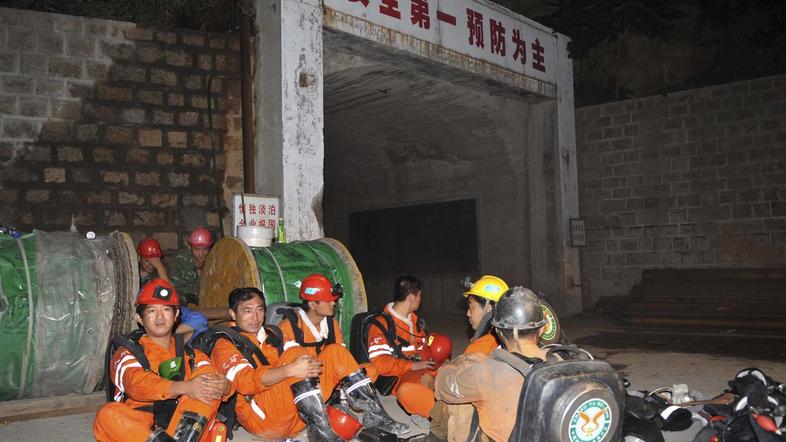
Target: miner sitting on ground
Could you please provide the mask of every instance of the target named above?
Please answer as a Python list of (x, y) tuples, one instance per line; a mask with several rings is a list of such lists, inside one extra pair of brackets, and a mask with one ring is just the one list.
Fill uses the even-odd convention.
[[(121, 347), (113, 354), (108, 372), (109, 380), (107, 388), (114, 388), (114, 402), (102, 406), (96, 414), (93, 429), (97, 441), (162, 441), (197, 442), (207, 426), (215, 417), (221, 400), (231, 393), (231, 385), (210, 363), (209, 357), (199, 351), (185, 351), (182, 340), (173, 336), (173, 328), (179, 313), (177, 292), (170, 283), (162, 279), (152, 279), (141, 290), (136, 301), (136, 319), (145, 332), (132, 334), (127, 347)], [(169, 403), (169, 412), (162, 411), (157, 405)], [(169, 380), (181, 376), (183, 380)]]
[(229, 295), (229, 314), (235, 323), (235, 329), (261, 350), (262, 358), (255, 352), (250, 362), (233, 342), (222, 338), (216, 341), (211, 358), (232, 383), (238, 394), (235, 410), (239, 422), (247, 431), (267, 439), (282, 439), (295, 436), (307, 426), (309, 441), (341, 441), (330, 426), (324, 399), (330, 397), (337, 386), (343, 392), (351, 408), (363, 411), (363, 425), (400, 434), (406, 433), (409, 428), (392, 420), (385, 411), (365, 374), (348, 351), (341, 345), (328, 345), (314, 358), (302, 346), (294, 346), (286, 350), (276, 348), (267, 332), (275, 333), (277, 329), (264, 327), (265, 303), (263, 292), (255, 288), (238, 288)]
[[(509, 287), (503, 280), (495, 276), (485, 275), (476, 281), (463, 295), (467, 302), (467, 310), (466, 315), (474, 333), (463, 354), (477, 353), (485, 355), (489, 355), (500, 346), (498, 339), (490, 324), (495, 305)], [(470, 404), (454, 405), (448, 405), (442, 401), (436, 401), (433, 392), (420, 385), (408, 384), (401, 387), (410, 394), (419, 399), (408, 404), (406, 411), (425, 417), (431, 417), (430, 433), (424, 442), (434, 442), (446, 440), (448, 436), (448, 419), (453, 416), (452, 433), (460, 432), (464, 435), (463, 441), (469, 433), (473, 410)]]
[[(516, 422), (519, 398), (524, 378), (516, 369), (501, 360), (479, 353), (472, 353), (463, 355), (441, 368), (437, 376), (435, 388), (437, 399), (450, 404), (472, 404), (477, 411), (480, 429), (486, 437), (497, 441), (508, 440)], [(516, 287), (509, 290), (502, 296), (494, 309), (491, 323), (505, 350), (496, 350), (509, 352), (533, 359), (546, 360), (547, 351), (539, 347), (540, 330), (546, 323), (538, 296), (530, 290), (522, 287)]]
[(170, 279), (181, 295), (188, 303), (199, 304), (198, 300), (200, 288), (200, 277), (205, 264), (206, 258), (213, 244), (213, 239), (209, 230), (203, 227), (198, 227), (191, 232), (188, 239), (188, 247), (180, 249), (173, 255), (167, 259), (167, 267)]
[[(409, 404), (419, 402), (420, 387), (413, 389), (413, 395), (405, 385), (410, 384), (422, 385), (429, 390), (433, 389), (433, 383), (436, 372), (434, 368), (436, 362), (429, 360), (419, 360), (428, 336), (425, 325), (415, 312), (419, 309), (422, 298), (422, 282), (412, 275), (401, 275), (395, 280), (393, 301), (385, 306), (382, 314), (388, 315), (392, 320), (396, 342), (389, 342), (385, 331), (372, 324), (368, 330), (367, 347), (369, 359), (380, 375), (398, 378), (392, 391), (405, 408), (409, 408)], [(388, 324), (387, 320), (380, 316), (378, 318), (380, 324)], [(396, 357), (397, 353), (404, 358)], [(397, 346), (399, 351), (392, 347)]]
[[(326, 276), (319, 274), (313, 274), (304, 278), (301, 282), (299, 293), (302, 304), (298, 307), (292, 309), (288, 308), (283, 309), (284, 316), (279, 326), (284, 336), (284, 348), (295, 346), (303, 346), (311, 356), (315, 357), (329, 346), (335, 344), (347, 347), (338, 321), (335, 317), (336, 313), (336, 304), (343, 295), (343, 288), (339, 285), (334, 285)], [(361, 364), (373, 382), (377, 380), (376, 368), (371, 364)]]
[[(148, 237), (139, 242), (137, 249), (139, 261), (140, 287), (155, 277), (163, 279), (173, 284), (180, 294), (180, 287), (174, 280), (174, 275), (183, 274), (182, 270), (175, 269), (171, 276), (162, 260), (163, 255), (161, 246), (157, 240)], [(175, 333), (183, 335), (187, 342), (191, 342), (194, 336), (199, 334), (208, 327), (208, 321), (206, 315), (187, 307), (188, 301), (184, 296), (179, 296), (180, 304), (180, 320)], [(202, 266), (206, 252), (202, 249), (196, 248), (198, 255), (202, 256)], [(190, 236), (195, 237), (194, 233), (207, 234), (210, 239), (209, 232), (201, 232), (197, 229)], [(204, 242), (204, 236), (200, 236), (196, 239), (202, 238)], [(198, 292), (198, 280), (197, 282), (197, 294)], [(187, 283), (184, 287), (190, 287)], [(181, 258), (178, 262), (183, 262)]]

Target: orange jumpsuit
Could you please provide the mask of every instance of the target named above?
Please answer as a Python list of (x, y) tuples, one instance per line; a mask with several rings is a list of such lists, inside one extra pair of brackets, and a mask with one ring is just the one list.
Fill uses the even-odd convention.
[[(302, 309), (296, 307), (297, 324), (295, 325), (303, 331), (303, 343), (314, 343), (321, 342), (329, 337), (328, 321), (332, 321), (334, 329), (335, 343), (345, 348), (346, 346), (340, 326), (335, 317), (324, 317), (320, 322), (318, 327), (313, 324)], [(301, 344), (296, 340), (292, 325), (288, 318), (284, 318), (279, 325), (284, 337), (284, 348), (287, 349)], [(359, 365), (365, 368), (367, 375), (373, 382), (377, 379), (378, 373), (373, 364), (368, 363)], [(317, 347), (311, 346), (305, 346), (306, 351), (313, 357), (317, 357)], [(347, 351), (350, 358), (352, 354)], [(346, 356), (342, 354), (342, 358)]]
[[(152, 406), (155, 401), (168, 399), (169, 389), (173, 382), (160, 377), (157, 372), (159, 365), (164, 361), (176, 357), (174, 338), (171, 339), (169, 349), (162, 348), (145, 335), (139, 341), (149, 362), (151, 371), (147, 373), (131, 352), (124, 348), (118, 349), (113, 356), (110, 366), (110, 375), (116, 387), (116, 400), (120, 400), (120, 393), (124, 392), (126, 396), (125, 402), (114, 402), (103, 405), (97, 412), (93, 427), (94, 435), (99, 442), (108, 441), (145, 441), (150, 435), (154, 419), (151, 412), (136, 410), (140, 407)], [(167, 429), (169, 435), (173, 434), (183, 413), (188, 410), (207, 418), (208, 423), (212, 421), (216, 415), (220, 402), (215, 400), (208, 404), (184, 395), (178, 399), (178, 405)], [(195, 368), (192, 372), (190, 366), (185, 360), (186, 381), (200, 375), (217, 372), (207, 356), (199, 350), (195, 350)]]
[[(392, 348), (385, 337), (384, 332), (375, 326), (371, 326), (368, 331), (368, 339), (367, 344), (370, 360), (380, 375), (398, 377), (398, 382), (394, 390), (394, 394), (402, 384), (407, 383), (420, 384), (425, 375), (435, 376), (437, 370), (424, 369), (412, 371), (413, 361), (410, 359), (400, 359), (395, 357)], [(389, 303), (384, 311), (392, 317), (394, 322), (396, 335), (405, 341), (408, 345), (402, 347), (403, 354), (408, 358), (420, 354), (427, 337), (425, 330), (415, 330), (418, 319), (416, 313), (411, 313), (407, 319), (392, 309), (393, 303)], [(386, 324), (385, 318), (380, 318), (381, 324)]]
[(496, 337), (493, 333), (489, 332), (479, 338), (473, 342), (470, 342), (464, 352), (464, 354), (475, 353), (481, 353), (486, 355), (490, 355), (495, 349), (499, 348), (500, 345)]
[[(264, 373), (271, 368), (285, 365), (308, 353), (303, 347), (296, 346), (286, 350), (279, 356), (276, 348), (259, 340), (257, 336), (244, 332), (242, 333), (258, 346), (271, 365), (266, 366), (254, 356), (257, 368), (254, 368), (235, 346), (226, 339), (219, 339), (214, 346), (211, 359), (221, 373), (225, 375), (239, 395), (236, 407), (238, 421), (247, 431), (263, 438), (276, 440), (293, 436), (305, 428), (305, 424), (299, 417), (290, 386), (302, 379), (288, 378), (271, 386), (265, 386), (261, 380)], [(340, 380), (360, 368), (346, 349), (338, 344), (326, 345), (316, 359), (326, 362), (319, 377), (323, 400), (327, 400)]]

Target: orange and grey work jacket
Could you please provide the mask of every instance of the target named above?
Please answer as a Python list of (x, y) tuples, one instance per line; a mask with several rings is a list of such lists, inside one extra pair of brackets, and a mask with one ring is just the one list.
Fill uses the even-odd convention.
[(480, 428), (486, 436), (496, 441), (507, 441), (515, 425), (520, 392), (525, 378), (515, 369), (506, 363), (478, 353), (462, 355), (450, 363), (439, 368), (435, 383), (436, 398), (450, 404), (471, 404), (477, 409)]

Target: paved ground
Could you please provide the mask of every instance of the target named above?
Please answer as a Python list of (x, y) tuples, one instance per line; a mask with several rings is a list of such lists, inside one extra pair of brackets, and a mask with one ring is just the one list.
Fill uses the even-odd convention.
[[(655, 388), (677, 384), (687, 384), (696, 398), (709, 398), (722, 392), (728, 379), (741, 369), (756, 366), (777, 380), (786, 380), (786, 339), (782, 336), (745, 335), (732, 331), (727, 332), (685, 331), (670, 329), (640, 329), (617, 326), (603, 316), (588, 315), (563, 321), (564, 331), (570, 339), (593, 353), (596, 357), (609, 362), (631, 381), (633, 388), (651, 390)], [(93, 441), (91, 430), (93, 414), (79, 415), (0, 425), (0, 440), (81, 441)], [(464, 318), (430, 318), (430, 329), (447, 331), (456, 344), (455, 353), (464, 350)], [(384, 404), (398, 420), (411, 423), (410, 419), (398, 406), (392, 398), (385, 398)], [(689, 441), (695, 429), (678, 434), (666, 434), (668, 441)], [(241, 430), (235, 437), (236, 442), (260, 440)], [(425, 431), (414, 426), (413, 435)]]

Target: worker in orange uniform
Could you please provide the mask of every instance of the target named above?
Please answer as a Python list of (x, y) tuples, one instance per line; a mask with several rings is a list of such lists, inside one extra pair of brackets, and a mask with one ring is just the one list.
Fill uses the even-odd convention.
[(337, 386), (342, 390), (352, 408), (363, 411), (363, 426), (377, 428), (400, 435), (409, 432), (408, 426), (393, 421), (385, 411), (371, 385), (371, 381), (346, 349), (339, 345), (328, 345), (314, 358), (304, 347), (294, 346), (280, 352), (271, 343), (267, 333), (274, 329), (264, 326), (265, 302), (263, 293), (255, 288), (238, 288), (229, 295), (229, 313), (239, 332), (261, 350), (265, 358), (253, 355), (253, 363), (229, 340), (217, 340), (210, 357), (232, 383), (238, 394), (236, 409), (238, 421), (247, 431), (267, 439), (280, 439), (290, 437), (307, 428), (309, 440), (322, 441), (341, 441), (331, 427), (324, 401)]
[[(162, 261), (162, 251), (159, 241), (146, 236), (138, 245), (137, 249), (139, 260), (140, 286), (144, 286), (149, 281), (154, 278), (161, 278), (173, 284), (178, 292), (178, 297), (181, 304), (179, 311), (179, 321), (175, 333), (183, 335), (189, 344), (192, 338), (208, 328), (208, 319), (203, 313), (194, 310), (187, 306), (189, 296), (193, 297), (193, 294), (184, 296), (183, 289), (187, 290), (189, 286), (181, 284), (174, 276), (182, 275), (182, 271), (175, 267), (175, 272), (172, 276)], [(209, 231), (202, 232), (198, 229), (193, 232), (198, 233), (204, 242), (204, 233), (207, 232), (209, 239)], [(203, 257), (203, 261), (207, 251), (200, 251)], [(197, 250), (193, 245), (191, 250)], [(192, 233), (191, 241), (195, 235)], [(196, 278), (196, 272), (193, 277)]]
[(500, 346), (499, 342), (490, 325), (494, 308), (499, 299), (509, 288), (505, 281), (495, 276), (485, 275), (473, 283), (463, 295), (467, 300), (467, 317), (474, 333), (464, 353), (480, 353), (488, 355)]
[[(398, 378), (393, 391), (405, 407), (407, 402), (417, 399), (407, 394), (407, 389), (401, 390), (402, 386), (409, 384), (421, 385), (433, 390), (433, 382), (436, 371), (434, 370), (435, 362), (430, 360), (418, 360), (426, 342), (427, 334), (424, 323), (415, 313), (419, 308), (422, 297), (422, 282), (412, 275), (401, 275), (395, 280), (393, 301), (385, 306), (383, 313), (390, 316), (394, 328), (395, 342), (390, 342), (386, 336), (386, 331), (373, 324), (368, 328), (367, 348), (370, 361), (376, 368), (380, 375)], [(379, 315), (379, 323), (384, 324), (388, 321)]]
[[(463, 294), (467, 301), (467, 310), (466, 315), (474, 333), (463, 354), (477, 353), (488, 356), (501, 345), (493, 330), (490, 323), (493, 315), (494, 307), (501, 297), (510, 287), (500, 278), (490, 275), (485, 275), (476, 281)], [(419, 395), (411, 386), (413, 395), (419, 399), (416, 403), (410, 405), (409, 412), (425, 417), (430, 415), (431, 421), (430, 432), (424, 442), (435, 442), (447, 440), (448, 436), (448, 423), (453, 416), (452, 433), (468, 434), (473, 410), (472, 406), (468, 404), (449, 405), (442, 401), (436, 401), (431, 391), (421, 391)]]
[(125, 340), (115, 341), (125, 343), (113, 353), (107, 374), (107, 389), (115, 401), (102, 406), (97, 413), (93, 427), (94, 435), (98, 441), (122, 441), (197, 442), (216, 415), (220, 402), (231, 394), (231, 385), (223, 375), (219, 374), (204, 353), (184, 347), (182, 338), (173, 337), (173, 328), (179, 313), (178, 295), (173, 285), (164, 279), (156, 278), (146, 283), (136, 298), (136, 319), (144, 331), (132, 332)]
[[(284, 316), (279, 326), (284, 336), (284, 348), (295, 346), (303, 346), (312, 357), (316, 357), (322, 350), (331, 345), (339, 345), (345, 348), (346, 344), (338, 321), (335, 317), (336, 311), (336, 304), (343, 295), (343, 289), (340, 284), (334, 285), (326, 276), (319, 274), (312, 274), (303, 279), (300, 286), (299, 295), (302, 302), (301, 306), (292, 309), (288, 308), (279, 310)], [(360, 364), (366, 371), (372, 382), (376, 381), (378, 375), (374, 364)]]
[[(480, 430), (486, 438), (500, 441), (509, 439), (517, 418), (518, 401), (524, 380), (520, 372), (506, 363), (478, 352), (463, 355), (441, 368), (436, 379), (436, 398), (450, 404), (471, 404), (477, 410)], [(521, 287), (516, 287), (505, 292), (494, 309), (491, 323), (504, 349), (495, 350), (494, 355), (498, 352), (509, 352), (531, 359), (535, 358), (545, 361), (548, 352), (539, 345), (540, 330), (546, 323), (539, 297), (531, 290)], [(453, 434), (449, 434), (449, 440), (456, 440)]]

